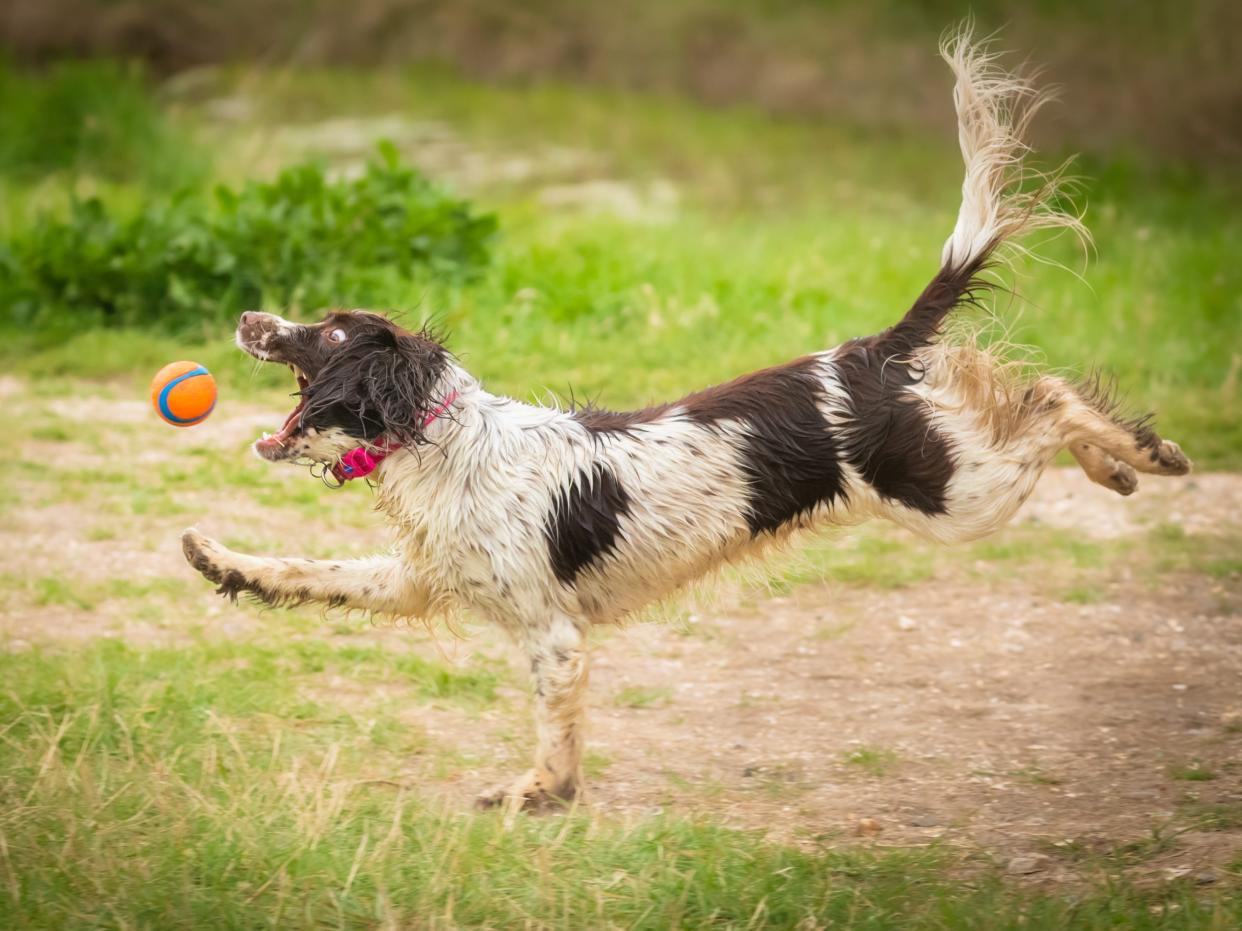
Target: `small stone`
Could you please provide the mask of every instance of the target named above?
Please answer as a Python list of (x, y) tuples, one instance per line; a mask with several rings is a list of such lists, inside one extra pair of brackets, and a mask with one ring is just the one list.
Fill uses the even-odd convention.
[(1177, 683), (1172, 685), (1172, 689), (1176, 691), (1186, 691), (1189, 687), (1183, 683)]
[(882, 825), (876, 819), (870, 818), (862, 818), (857, 822), (854, 833), (858, 836), (876, 836), (883, 830)]
[(1028, 875), (1041, 871), (1046, 867), (1049, 857), (1039, 854), (1032, 854), (1013, 858), (1007, 864), (1007, 873), (1018, 875)]
[(938, 826), (942, 823), (935, 815), (928, 813), (912, 815), (907, 821), (910, 826), (921, 827), (931, 827)]
[(897, 626), (900, 630), (905, 631), (913, 630), (917, 625), (917, 621), (907, 616), (903, 615), (898, 618)]
[(1197, 885), (1209, 885), (1217, 882), (1218, 878), (1216, 873), (1211, 870), (1204, 870), (1194, 874), (1194, 880)]

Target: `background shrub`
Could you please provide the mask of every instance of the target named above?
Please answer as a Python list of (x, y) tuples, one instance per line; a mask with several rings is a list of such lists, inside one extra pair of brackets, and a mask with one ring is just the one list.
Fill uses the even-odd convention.
[(385, 144), (359, 179), (331, 181), (320, 166), (309, 164), (287, 169), (272, 181), (246, 183), (239, 191), (219, 185), (208, 199), (187, 190), (165, 198), (153, 198), (137, 216), (121, 218), (97, 197), (73, 200), (67, 218), (44, 213), (0, 247), (0, 302), (7, 310), (9, 322), (53, 331), (88, 324), (118, 326), (157, 324), (167, 329), (201, 328), (202, 323), (233, 318), (239, 308), (266, 306), (383, 306), (394, 289), (420, 276), (463, 282), (487, 265), (496, 224), (494, 215), (475, 212), (468, 202), (454, 198), (413, 169), (402, 165), (393, 146)]

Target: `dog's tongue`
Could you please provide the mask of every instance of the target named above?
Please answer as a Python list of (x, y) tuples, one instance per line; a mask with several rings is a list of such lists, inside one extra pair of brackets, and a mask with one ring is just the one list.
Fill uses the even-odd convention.
[(289, 414), (281, 428), (276, 434), (270, 435), (266, 434), (256, 442), (256, 447), (268, 451), (284, 447), (292, 434), (297, 428), (300, 415), (306, 403), (305, 398), (301, 397), (293, 411)]

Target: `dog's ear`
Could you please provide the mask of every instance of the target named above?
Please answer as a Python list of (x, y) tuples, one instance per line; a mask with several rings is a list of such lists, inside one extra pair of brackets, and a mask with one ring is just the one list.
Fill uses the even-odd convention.
[(427, 335), (408, 333), (390, 326), (379, 326), (356, 332), (334, 353), (306, 391), (307, 402), (302, 422), (314, 427), (336, 426), (358, 439), (370, 442), (381, 434), (406, 446), (422, 441), (423, 424), (428, 416), (443, 400), (434, 394), (447, 362), (447, 351)]

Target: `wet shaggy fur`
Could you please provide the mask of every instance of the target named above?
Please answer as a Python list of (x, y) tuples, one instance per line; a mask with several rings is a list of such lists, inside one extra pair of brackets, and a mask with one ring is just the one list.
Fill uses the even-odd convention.
[(649, 408), (628, 412), (538, 407), (490, 394), (435, 339), (365, 311), (338, 312), (309, 327), (253, 311), (242, 316), (238, 345), (260, 359), (293, 366), (301, 387), (299, 403), (278, 433), (255, 444), (264, 459), (333, 464), (359, 446), (396, 447), (372, 474), (380, 506), (395, 529), (392, 551), (364, 559), (332, 561), (261, 557), (230, 550), (193, 529), (182, 538), (187, 560), (226, 596), (249, 595), (267, 604), (319, 603), (397, 616), (427, 617), (464, 608), (504, 627), (527, 656), (533, 676), (537, 745), (531, 770), (480, 797), (481, 804), (536, 805), (572, 799), (581, 791), (589, 628), (620, 619), (728, 562), (755, 555), (799, 530), (883, 518), (947, 544), (990, 534), (1010, 519), (1060, 450), (1068, 449), (1093, 481), (1121, 495), (1135, 491), (1138, 474), (1181, 475), (1191, 466), (1176, 444), (1159, 438), (1148, 419), (1122, 417), (1103, 382), (1079, 384), (1019, 368), (973, 343), (950, 340), (941, 333), (951, 313), (986, 294), (985, 268), (1024, 232), (1056, 226), (1083, 233), (1077, 218), (1056, 210), (1055, 178), (1032, 188), (1022, 167), (1024, 114), (1039, 101), (1027, 84), (997, 69), (990, 54), (961, 34), (942, 50), (954, 73), (960, 143), (966, 168), (959, 215), (933, 280), (893, 328)]
[(353, 328), (346, 343), (327, 357), (321, 369), (305, 391), (306, 404), (302, 422), (325, 430), (336, 428), (356, 438), (370, 442), (382, 435), (405, 445), (422, 442), (421, 424), (432, 409), (434, 391), (448, 361), (448, 352), (426, 333), (410, 334), (380, 316), (344, 321)]

